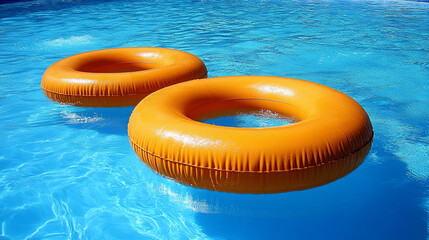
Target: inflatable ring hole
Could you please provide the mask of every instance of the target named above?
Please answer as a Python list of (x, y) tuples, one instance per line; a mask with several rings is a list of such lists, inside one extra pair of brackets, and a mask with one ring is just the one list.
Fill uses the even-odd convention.
[(221, 116), (216, 118), (207, 119), (201, 122), (213, 125), (229, 127), (248, 128), (277, 127), (292, 124), (296, 122), (295, 118), (293, 116), (291, 117), (284, 116), (278, 113), (268, 110), (261, 109), (257, 110), (240, 110), (232, 115)]
[(230, 127), (253, 128), (273, 127), (287, 125), (295, 123), (301, 120), (301, 114), (298, 108), (295, 107), (283, 102), (264, 99), (230, 99), (211, 102), (203, 106), (198, 107), (189, 111), (187, 115), (192, 119), (201, 122), (214, 125)]
[(152, 62), (125, 62), (116, 60), (108, 59), (99, 60), (88, 62), (77, 68), (76, 70), (81, 72), (96, 73), (113, 73), (134, 72), (148, 70), (158, 68), (163, 66), (163, 64)]

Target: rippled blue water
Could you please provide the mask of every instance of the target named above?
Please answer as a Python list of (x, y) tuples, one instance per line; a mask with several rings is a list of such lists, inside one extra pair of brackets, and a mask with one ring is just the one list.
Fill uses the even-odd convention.
[(239, 111), (232, 115), (222, 116), (216, 118), (204, 120), (202, 122), (213, 125), (223, 126), (238, 127), (253, 128), (270, 127), (286, 125), (296, 122), (296, 118), (282, 115), (278, 113), (267, 110), (253, 110), (255, 111), (243, 112)]
[[(0, 239), (394, 239), (428, 239), (429, 137), (429, 4), (409, 1), (309, 1), (210, 1), (64, 1), (43, 0), (0, 5)], [(44, 70), (54, 62), (73, 54), (96, 49), (132, 46), (153, 46), (180, 49), (197, 55), (207, 64), (209, 77), (233, 75), (272, 75), (304, 79), (324, 84), (346, 93), (355, 99), (366, 109), (373, 123), (375, 134), (373, 146), (365, 162), (356, 170), (344, 178), (324, 186), (303, 191), (266, 195), (238, 195), (201, 190), (181, 185), (157, 175), (140, 162), (129, 145), (126, 128), (132, 108), (83, 108), (60, 105), (47, 99), (41, 91), (40, 82)]]

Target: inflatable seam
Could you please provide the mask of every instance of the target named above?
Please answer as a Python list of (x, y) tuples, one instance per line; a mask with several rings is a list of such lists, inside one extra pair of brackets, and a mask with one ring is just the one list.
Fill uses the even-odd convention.
[(131, 96), (145, 94), (152, 93), (153, 91), (144, 92), (138, 93), (129, 94), (119, 95), (89, 95), (73, 94), (69, 94), (59, 93), (48, 90), (44, 88), (41, 88), (45, 91), (54, 94), (66, 96), (81, 97), (107, 97), (124, 96)]
[[(145, 92), (134, 93), (130, 93), (119, 95), (92, 95), (74, 94), (68, 94), (56, 92), (49, 90), (48, 90), (44, 87), (42, 87), (43, 90), (52, 94), (62, 95), (65, 96), (82, 97), (112, 97), (119, 96), (134, 96), (144, 94), (149, 94), (159, 89), (150, 90)], [(200, 77), (202, 78), (206, 78), (207, 76), (206, 74), (205, 77)], [(195, 78), (198, 79), (200, 78)]]
[(190, 167), (198, 168), (203, 169), (219, 171), (227, 172), (242, 173), (278, 173), (294, 171), (298, 171), (302, 170), (317, 167), (321, 167), (319, 166), (330, 164), (343, 159), (347, 157), (352, 156), (356, 153), (360, 151), (373, 141), (373, 138), (374, 134), (372, 130), (371, 135), (371, 136), (367, 142), (358, 149), (340, 158), (332, 160), (330, 160), (327, 162), (322, 162), (318, 164), (310, 166), (307, 166), (299, 168), (294, 168), (287, 170), (283, 170), (261, 171), (243, 171), (233, 170), (221, 169), (206, 167), (198, 166), (186, 163), (182, 163), (169, 159), (159, 156), (145, 149), (144, 149), (137, 144), (130, 138), (130, 142), (135, 146), (145, 153), (171, 163), (183, 165)]

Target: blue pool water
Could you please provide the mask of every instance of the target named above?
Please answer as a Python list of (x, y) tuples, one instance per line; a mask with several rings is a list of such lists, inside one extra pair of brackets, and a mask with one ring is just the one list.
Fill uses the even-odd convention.
[(281, 115), (281, 114), (267, 110), (256, 110), (252, 111), (246, 112), (239, 111), (233, 115), (221, 116), (216, 118), (204, 120), (203, 122), (208, 124), (221, 126), (240, 127), (254, 128), (269, 127), (288, 125), (293, 123), (297, 121), (294, 117)]
[[(43, 0), (0, 4), (0, 239), (428, 239), (429, 139), (429, 4), (424, 2), (375, 0), (283, 1), (177, 1), (173, 0), (157, 1), (76, 1)], [(234, 75), (268, 75), (299, 78), (327, 85), (351, 96), (365, 108), (373, 123), (375, 134), (373, 146), (364, 163), (352, 173), (332, 183), (309, 190), (269, 195), (233, 194), (214, 192), (184, 186), (155, 174), (136, 157), (128, 141), (126, 124), (133, 108), (85, 108), (61, 105), (47, 99), (41, 91), (40, 83), (44, 70), (56, 61), (76, 53), (98, 49), (134, 46), (149, 46), (175, 48), (195, 54), (206, 63), (210, 77)]]

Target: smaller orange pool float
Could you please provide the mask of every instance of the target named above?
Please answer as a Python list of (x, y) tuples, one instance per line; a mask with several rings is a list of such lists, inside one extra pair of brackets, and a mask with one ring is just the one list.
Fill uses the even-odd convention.
[[(334, 89), (318, 84), (306, 81), (288, 78), (259, 76), (236, 76), (213, 78), (186, 82), (162, 89), (148, 96), (137, 105), (130, 118), (128, 132), (131, 145), (141, 160), (158, 173), (188, 185), (211, 190), (239, 193), (275, 193), (307, 189), (325, 184), (347, 175), (363, 162), (371, 147), (373, 136), (372, 126), (368, 116), (362, 107), (350, 97)], [(287, 116), (292, 116), (298, 121), (293, 124), (273, 127), (253, 128), (243, 128), (212, 125), (200, 122), (201, 119), (263, 109)]]
[(207, 70), (203, 62), (192, 54), (177, 50), (161, 48), (136, 47), (134, 48), (121, 48), (100, 50), (82, 53), (60, 60), (49, 67), (44, 73), (41, 84), (44, 93), (52, 100), (65, 104), (93, 107), (112, 107), (136, 105), (139, 101), (149, 94), (157, 90), (170, 85), (185, 81), (207, 77)]

